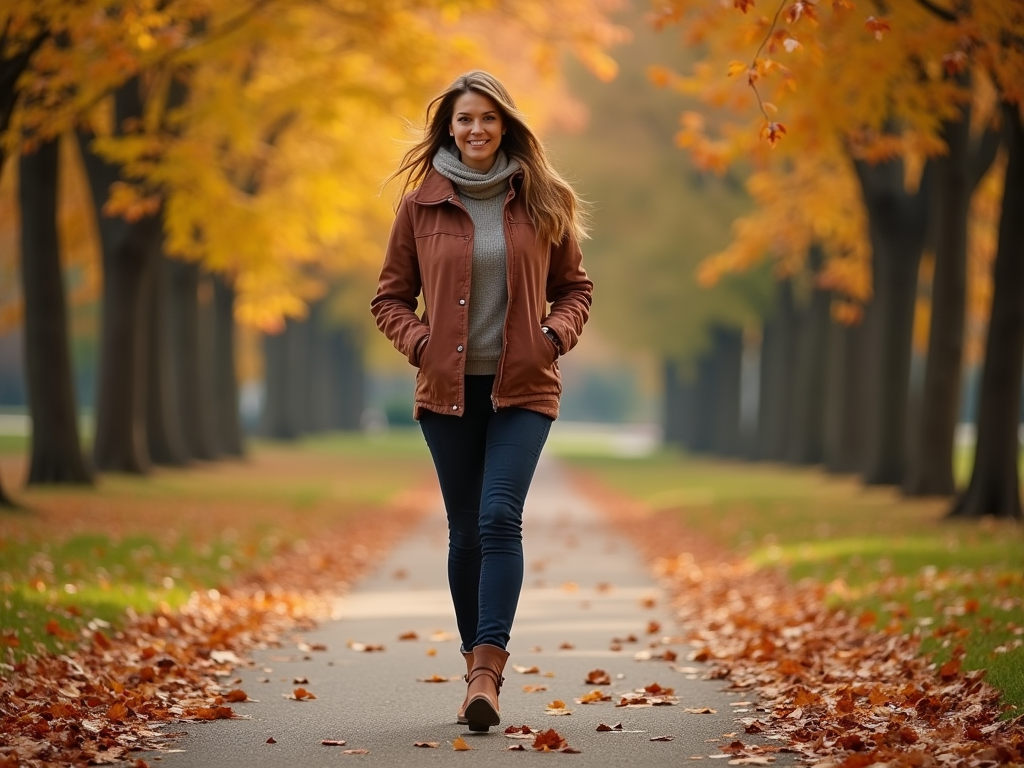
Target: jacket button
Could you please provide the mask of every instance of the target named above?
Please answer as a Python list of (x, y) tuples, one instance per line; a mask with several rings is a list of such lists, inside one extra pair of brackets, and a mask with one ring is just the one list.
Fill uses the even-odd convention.
[(458, 405), (452, 405), (452, 410), (454, 411), (458, 410)]
[(460, 352), (461, 352), (464, 350), (464, 346), (462, 345), (458, 345), (457, 347), (457, 351)]
[(465, 305), (466, 303), (465, 299), (460, 299), (459, 302), (460, 305)]

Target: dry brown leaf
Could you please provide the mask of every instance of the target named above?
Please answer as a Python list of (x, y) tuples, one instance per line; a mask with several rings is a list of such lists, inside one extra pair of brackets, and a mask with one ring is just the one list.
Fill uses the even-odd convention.
[(463, 679), (459, 676), (446, 677), (435, 674), (428, 678), (417, 678), (417, 681), (429, 683), (443, 683)]
[(468, 751), (472, 749), (461, 736), (455, 738), (452, 743), (454, 751)]
[(612, 697), (599, 689), (596, 689), (581, 697), (576, 699), (576, 702), (582, 704), (591, 704), (601, 702), (610, 701)]
[(316, 699), (316, 696), (303, 687), (299, 687), (289, 694), (282, 694), (283, 697), (290, 700), (303, 701)]
[(605, 671), (601, 669), (595, 669), (588, 672), (585, 682), (590, 685), (611, 685), (611, 680), (609, 674)]
[(399, 635), (398, 640), (401, 641), (413, 641), (418, 640), (418, 634), (414, 631), (409, 630)]
[(519, 744), (513, 744), (515, 745), (510, 745), (504, 748), (504, 751), (526, 751), (525, 745)]
[(539, 674), (540, 670), (538, 666), (533, 666), (515, 665), (511, 665), (514, 671), (521, 674)]
[(547, 691), (548, 689), (546, 685), (541, 684), (537, 685), (524, 685), (522, 688), (525, 693), (533, 693)]
[(348, 749), (343, 751), (343, 754), (360, 755), (368, 754), (371, 752), (367, 749), (363, 748), (357, 748), (355, 749)]
[(321, 745), (330, 746), (346, 746), (346, 740), (334, 739), (324, 739), (321, 741)]
[(553, 729), (549, 729), (545, 731), (537, 734), (532, 745), (534, 750), (547, 752), (560, 750), (568, 746), (567, 742), (558, 732)]
[(664, 736), (653, 737), (648, 740), (654, 742), (669, 742), (674, 740), (674, 735), (662, 735)]
[(422, 741), (418, 742), (414, 742), (413, 746), (420, 748), (438, 748), (441, 744), (438, 742), (425, 742)]
[(277, 742), (275, 738), (271, 736), (267, 739), (265, 743), (270, 744), (276, 744)]

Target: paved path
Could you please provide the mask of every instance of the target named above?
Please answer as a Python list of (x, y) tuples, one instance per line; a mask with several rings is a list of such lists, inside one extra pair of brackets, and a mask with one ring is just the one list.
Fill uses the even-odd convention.
[[(163, 755), (158, 765), (166, 768), (296, 766), (307, 768), (344, 764), (382, 766), (519, 763), (540, 760), (574, 761), (579, 766), (676, 765), (720, 752), (734, 737), (753, 744), (738, 721), (740, 695), (723, 692), (721, 682), (702, 680), (686, 657), (687, 645), (670, 646), (680, 655), (674, 665), (660, 660), (636, 661), (633, 656), (653, 639), (672, 632), (668, 602), (631, 546), (604, 526), (588, 503), (571, 490), (555, 460), (543, 460), (525, 509), (526, 578), (514, 629), (501, 704), (502, 725), (485, 734), (473, 734), (453, 721), (464, 692), (463, 682), (425, 683), (416, 679), (464, 673), (446, 582), (444, 517), (438, 509), (338, 604), (338, 618), (303, 636), (307, 645), (323, 644), (328, 650), (303, 652), (297, 644), (255, 654), (255, 667), (241, 670), (241, 687), (259, 701), (234, 705), (238, 712), (252, 719), (183, 725), (188, 733), (173, 746), (184, 751)], [(527, 724), (536, 729), (556, 728), (581, 755), (536, 753), (529, 742), (505, 738), (505, 726)], [(675, 706), (617, 709), (618, 694), (655, 683), (676, 689)], [(594, 689), (585, 679), (597, 667), (610, 672), (613, 701), (581, 706), (574, 700)], [(317, 699), (300, 702), (285, 699), (298, 677)], [(544, 714), (547, 703), (561, 698), (573, 714), (557, 717)], [(618, 724), (641, 733), (597, 733), (600, 724)], [(348, 642), (385, 645), (383, 652), (356, 652)], [(632, 634), (641, 639), (613, 652), (611, 641)], [(461, 735), (473, 751), (453, 752), (452, 741)], [(511, 665), (538, 666), (542, 674), (518, 674)], [(687, 714), (686, 707), (717, 709), (717, 714)], [(646, 634), (649, 621), (661, 622), (661, 635)], [(345, 739), (345, 747), (321, 745), (321, 739)], [(414, 742), (439, 742), (437, 749), (415, 748)], [(525, 685), (546, 685), (547, 691), (525, 693)], [(526, 746), (529, 754), (504, 750), (515, 743)], [(416, 631), (417, 641), (399, 641), (400, 634)], [(345, 755), (344, 749), (368, 749), (369, 754)], [(650, 738), (673, 735), (671, 742), (650, 742)], [(642, 604), (648, 597), (655, 601), (653, 609)], [(438, 631), (451, 639), (431, 638)]]

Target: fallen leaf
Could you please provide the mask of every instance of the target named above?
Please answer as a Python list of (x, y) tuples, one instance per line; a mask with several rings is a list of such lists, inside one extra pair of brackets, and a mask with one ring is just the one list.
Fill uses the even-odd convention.
[(717, 714), (717, 710), (709, 707), (700, 707), (698, 708), (684, 708), (684, 712), (691, 714)]
[(439, 742), (424, 742), (414, 742), (413, 746), (421, 748), (438, 748), (440, 744)]
[(508, 745), (510, 746), (505, 747), (504, 751), (526, 751), (525, 745), (520, 744)]
[(590, 685), (611, 685), (611, 680), (609, 674), (605, 671), (601, 669), (594, 669), (587, 674), (586, 683)]
[(664, 736), (653, 737), (648, 740), (654, 742), (669, 742), (674, 740), (674, 735), (662, 735)]
[(445, 677), (435, 674), (428, 678), (417, 678), (417, 681), (429, 683), (442, 683), (463, 679), (459, 676)]
[(468, 751), (472, 749), (466, 742), (462, 737), (456, 737), (452, 743), (454, 751)]
[(369, 754), (369, 750), (364, 748), (359, 748), (355, 749), (348, 749), (343, 751), (343, 754), (360, 755)]
[(282, 694), (283, 697), (290, 700), (303, 701), (316, 699), (316, 696), (303, 687), (295, 688), (291, 694)]
[(418, 640), (418, 634), (414, 631), (408, 631), (399, 635), (398, 640), (401, 641), (413, 641)]
[(575, 647), (573, 643), (567, 642), (562, 642), (559, 647), (560, 650), (573, 650)]
[(524, 685), (522, 690), (526, 693), (533, 693), (547, 691), (548, 689), (546, 685), (538, 684), (540, 685)]
[(436, 649), (431, 647), (426, 650), (426, 655), (429, 657), (433, 657), (437, 655), (437, 651)]
[(234, 689), (224, 696), (225, 700), (232, 703), (241, 702), (249, 701), (248, 695), (243, 691), (239, 689)]
[(539, 674), (540, 672), (539, 667), (535, 666), (512, 665), (515, 672), (522, 674)]
[(647, 634), (657, 634), (661, 628), (661, 624), (656, 621), (652, 620), (648, 622), (646, 630)]
[(576, 699), (576, 702), (582, 704), (589, 704), (607, 701), (611, 701), (611, 696), (607, 694), (599, 689), (596, 689), (581, 697)]
[(277, 742), (275, 738), (271, 736), (267, 739), (265, 743), (270, 744), (276, 744)]
[(350, 641), (347, 644), (350, 649), (359, 652), (375, 652), (384, 651), (385, 647), (381, 644), (368, 644)]
[(537, 731), (526, 724), (521, 726), (511, 726), (507, 727), (504, 733), (507, 738), (518, 739), (531, 739), (536, 735)]
[(323, 739), (321, 742), (322, 745), (329, 746), (345, 746), (347, 742), (345, 740), (329, 739)]
[(565, 701), (560, 700), (555, 700), (548, 704), (545, 710), (546, 714), (557, 716), (564, 716), (571, 715), (570, 711), (566, 709)]
[(533, 744), (534, 750), (541, 751), (556, 751), (564, 748), (568, 746), (566, 741), (558, 732), (553, 729), (549, 729), (545, 731), (537, 734)]

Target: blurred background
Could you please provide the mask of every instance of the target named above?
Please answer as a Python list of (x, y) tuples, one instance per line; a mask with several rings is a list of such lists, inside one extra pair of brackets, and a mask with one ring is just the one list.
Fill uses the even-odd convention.
[(1024, 28), (1024, 19), (995, 0), (955, 11), (921, 0), (877, 18), (848, 2), (718, 3), (605, 0), (399, 0), (383, 3), (173, 0), (163, 3), (16, 1), (2, 12), (0, 224), (0, 439), (27, 437), (24, 461), (0, 465), (7, 491), (29, 484), (90, 483), (101, 472), (149, 473), (152, 469), (243, 456), (250, 438), (289, 440), (331, 431), (378, 433), (412, 427), (413, 370), (375, 329), (368, 310), (400, 185), (384, 183), (421, 123), (427, 101), (463, 70), (485, 67), (503, 79), (548, 146), (556, 166), (592, 205), (592, 239), (584, 244), (585, 264), (596, 284), (593, 314), (579, 347), (560, 362), (565, 391), (553, 441), (633, 456), (670, 446), (733, 459), (812, 465), (917, 495), (949, 497), (952, 514), (1020, 516), (1019, 456), (1024, 412), (1024, 233), (999, 221), (1023, 220), (1022, 56), (999, 31)]

